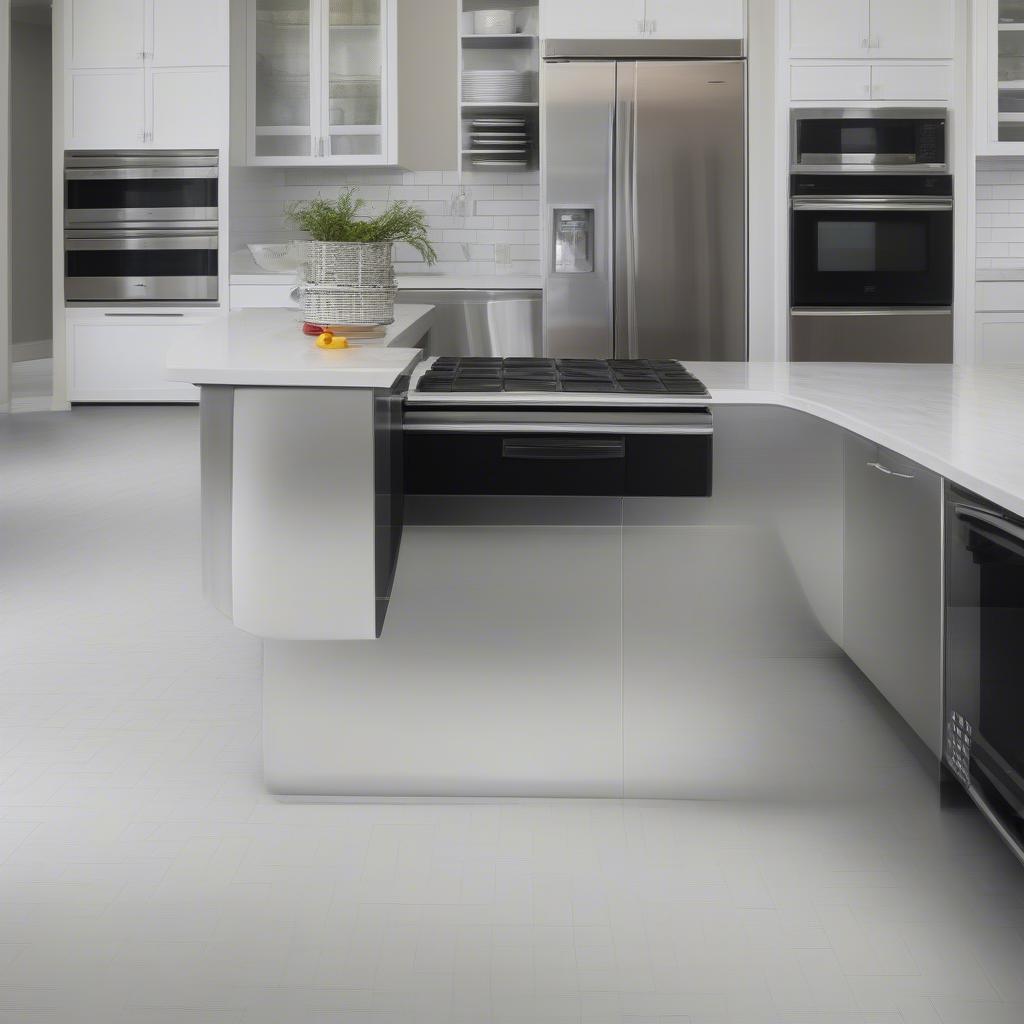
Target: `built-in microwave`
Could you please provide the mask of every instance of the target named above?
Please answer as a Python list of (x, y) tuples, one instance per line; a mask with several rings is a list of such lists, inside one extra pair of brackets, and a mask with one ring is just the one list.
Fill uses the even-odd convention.
[(791, 111), (792, 172), (796, 174), (873, 173), (898, 174), (948, 174), (947, 137), (948, 112), (941, 108), (837, 108), (817, 109), (802, 108)]
[(944, 760), (1020, 858), (1024, 862), (1024, 520), (966, 491), (947, 484), (946, 507), (946, 588), (945, 727)]

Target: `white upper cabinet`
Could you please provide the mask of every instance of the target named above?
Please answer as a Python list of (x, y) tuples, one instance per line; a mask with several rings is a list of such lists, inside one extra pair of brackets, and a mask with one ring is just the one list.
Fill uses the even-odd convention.
[(974, 7), (974, 42), (976, 153), (986, 155), (1024, 155), (1024, 2), (1020, 0), (977, 0)]
[(954, 0), (870, 0), (871, 56), (885, 58), (954, 58)]
[(741, 39), (745, 37), (745, 12), (743, 0), (716, 0), (710, 4), (705, 0), (646, 0), (646, 20), (648, 24), (648, 34), (655, 38), (703, 39)]
[(149, 0), (67, 0), (65, 7), (65, 31), (67, 66), (73, 68), (129, 68), (142, 66), (146, 49), (146, 11)]
[(140, 69), (73, 69), (65, 72), (65, 145), (70, 149), (138, 148), (147, 141), (145, 73)]
[(247, 0), (247, 162), (254, 165), (388, 165), (396, 162), (397, 115), (396, 0)]
[(913, 58), (952, 59), (954, 51), (954, 0), (789, 0), (789, 34), (790, 56), (818, 58)]
[(188, 148), (210, 148), (228, 145), (229, 119), (227, 79), (229, 59), (229, 0), (64, 0), (65, 55), (65, 146), (75, 149), (137, 148), (149, 145)]
[(152, 28), (153, 34), (152, 61), (155, 67), (226, 66), (229, 62), (229, 3), (209, 0), (152, 0)]
[(621, 0), (541, 0), (542, 35), (547, 38), (580, 39), (625, 39), (648, 38), (708, 39), (736, 39), (745, 37), (745, 0)]
[(869, 0), (789, 0), (789, 35), (790, 55), (796, 57), (864, 57), (868, 54), (869, 34)]
[(645, 0), (541, 0), (542, 35), (547, 38), (571, 39), (594, 38), (639, 38), (644, 34)]

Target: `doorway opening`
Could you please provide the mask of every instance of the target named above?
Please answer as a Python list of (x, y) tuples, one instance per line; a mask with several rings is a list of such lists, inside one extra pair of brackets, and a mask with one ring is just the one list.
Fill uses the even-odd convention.
[(52, 0), (10, 0), (10, 302), (11, 412), (52, 409), (53, 383), (53, 277), (52, 223), (53, 211), (52, 180), (53, 141), (52, 122)]

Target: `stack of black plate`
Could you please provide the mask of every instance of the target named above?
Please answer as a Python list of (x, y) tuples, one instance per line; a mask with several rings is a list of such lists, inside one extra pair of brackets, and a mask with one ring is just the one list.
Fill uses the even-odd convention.
[(710, 397), (705, 386), (675, 360), (623, 360), (468, 357), (440, 357), (419, 380), (418, 391), (435, 393), (546, 392), (550, 393), (665, 395), (703, 398)]

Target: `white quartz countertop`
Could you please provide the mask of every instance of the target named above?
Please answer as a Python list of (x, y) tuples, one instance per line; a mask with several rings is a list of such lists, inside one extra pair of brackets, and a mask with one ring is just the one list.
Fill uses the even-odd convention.
[[(894, 451), (1020, 515), (1024, 515), (1024, 364), (977, 367), (937, 365), (810, 363), (737, 363), (684, 361), (684, 365), (707, 385), (712, 395), (710, 401), (651, 396), (598, 396), (601, 404), (663, 407), (682, 404), (719, 405), (773, 405), (810, 414)], [(415, 394), (412, 402), (494, 403), (510, 396), (461, 394), (451, 395)], [(515, 404), (526, 406), (550, 403), (550, 394), (516, 394)], [(594, 404), (594, 395), (559, 395), (559, 403), (566, 406)], [(417, 368), (412, 385), (422, 370)]]
[(166, 377), (171, 380), (203, 385), (363, 388), (389, 388), (423, 356), (417, 347), (433, 323), (434, 306), (396, 305), (394, 322), (383, 339), (358, 343), (342, 350), (323, 350), (316, 347), (314, 338), (302, 333), (302, 315), (291, 309), (250, 309), (234, 311), (197, 330), (191, 338), (174, 346), (168, 356)]
[[(396, 282), (400, 290), (540, 290), (543, 286), (543, 278), (517, 275), (499, 275), (476, 276), (461, 274), (451, 274), (438, 270), (427, 270), (419, 274), (398, 274)], [(230, 257), (230, 284), (235, 285), (270, 285), (295, 286), (297, 278), (296, 272), (276, 273), (265, 271), (256, 264), (248, 250), (236, 250)]]
[(1024, 364), (977, 367), (930, 365), (756, 363), (748, 364), (687, 362), (686, 366), (710, 388), (714, 404), (770, 404), (805, 412), (839, 426), (894, 451), (1020, 515), (1024, 515)]

